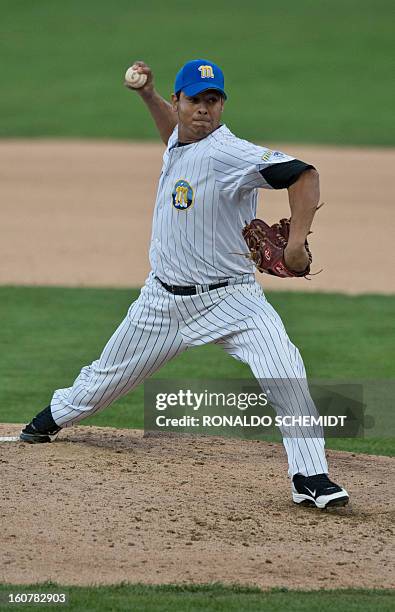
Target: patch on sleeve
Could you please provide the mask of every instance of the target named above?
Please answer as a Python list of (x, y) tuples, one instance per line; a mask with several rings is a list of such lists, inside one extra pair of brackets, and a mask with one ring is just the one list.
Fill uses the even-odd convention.
[(294, 159), (293, 157), (286, 154), (280, 151), (273, 151), (269, 149), (262, 155), (261, 159), (266, 162), (272, 162), (272, 163), (284, 161), (290, 161)]
[(273, 153), (274, 152), (269, 149), (262, 155), (261, 159), (264, 161), (269, 161)]
[(272, 154), (272, 158), (277, 160), (286, 159), (290, 159), (288, 158), (291, 157), (286, 154), (279, 151), (273, 151)]

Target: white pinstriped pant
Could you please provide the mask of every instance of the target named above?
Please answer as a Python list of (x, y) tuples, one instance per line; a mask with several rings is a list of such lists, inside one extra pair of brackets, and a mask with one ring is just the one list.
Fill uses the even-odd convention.
[[(83, 368), (72, 387), (56, 390), (50, 403), (54, 420), (60, 427), (68, 426), (101, 410), (136, 387), (168, 361), (189, 347), (214, 342), (235, 358), (249, 365), (256, 379), (293, 379), (297, 380), (298, 393), (284, 391), (284, 386), (269, 400), (279, 415), (317, 414), (307, 386), (305, 369), (299, 351), (291, 342), (279, 316), (267, 301), (260, 287), (251, 276), (241, 278), (241, 282), (192, 296), (175, 296), (164, 289), (151, 273), (139, 297), (131, 306), (125, 318), (108, 342), (98, 360)], [(300, 437), (284, 437), (283, 441), (288, 458), (290, 476), (296, 473), (307, 475), (328, 472), (322, 433), (315, 438), (304, 436), (302, 431)]]

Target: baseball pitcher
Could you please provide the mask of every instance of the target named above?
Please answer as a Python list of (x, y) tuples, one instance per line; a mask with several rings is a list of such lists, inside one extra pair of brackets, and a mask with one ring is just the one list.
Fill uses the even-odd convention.
[[(96, 413), (131, 391), (171, 359), (192, 346), (215, 343), (233, 357), (249, 365), (254, 376), (265, 390), (271, 384), (271, 403), (279, 415), (317, 414), (307, 385), (305, 368), (300, 353), (290, 340), (279, 316), (269, 303), (254, 276), (254, 263), (259, 271), (283, 277), (305, 276), (310, 273), (311, 256), (307, 238), (319, 201), (319, 175), (314, 166), (285, 153), (253, 144), (234, 135), (221, 120), (227, 98), (222, 70), (206, 58), (186, 62), (177, 74), (170, 104), (155, 91), (152, 70), (140, 60), (128, 70), (125, 85), (141, 97), (151, 114), (166, 148), (159, 180), (153, 220), (150, 254), (151, 271), (138, 299), (131, 305), (125, 317), (104, 348), (99, 358), (83, 368), (72, 385), (55, 391), (48, 407), (39, 413), (20, 433), (21, 440), (32, 443), (49, 442), (60, 430)], [(293, 436), (283, 428), (283, 440), (288, 459), (293, 501), (322, 507), (346, 505), (349, 499), (347, 492), (329, 479), (321, 428), (312, 437), (301, 428)], [(256, 218), (257, 193), (257, 189), (287, 189), (291, 215), (271, 226)]]

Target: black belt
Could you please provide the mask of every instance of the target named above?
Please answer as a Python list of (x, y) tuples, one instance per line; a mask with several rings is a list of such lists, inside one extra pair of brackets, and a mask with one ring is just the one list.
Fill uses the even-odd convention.
[(156, 280), (169, 292), (175, 295), (194, 295), (206, 292), (212, 290), (230, 285), (228, 281), (213, 284), (192, 286), (182, 286), (170, 285), (164, 282), (156, 276)]

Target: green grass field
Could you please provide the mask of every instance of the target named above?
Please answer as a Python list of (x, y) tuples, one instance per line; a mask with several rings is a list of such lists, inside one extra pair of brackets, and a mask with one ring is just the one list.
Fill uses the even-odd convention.
[(209, 58), (219, 63), (225, 71), (229, 99), (224, 119), (234, 131), (245, 138), (264, 142), (275, 141), (394, 146), (395, 131), (392, 115), (395, 84), (390, 78), (395, 43), (393, 33), (394, 4), (389, 0), (335, 0), (324, 2), (284, 0), (279, 3), (248, 0), (242, 4), (236, 0), (202, 1), (195, 5), (176, 0), (136, 3), (125, 0), (110, 2), (103, 0), (35, 0), (0, 0), (1, 21), (0, 25), (2, 94), (0, 98), (0, 137), (39, 137), (46, 136), (157, 139), (156, 131), (141, 102), (122, 86), (124, 71), (134, 59), (144, 59), (154, 68), (158, 90), (166, 97), (171, 93), (176, 71), (187, 60), (198, 57)]
[[(224, 586), (219, 584), (198, 586), (171, 586), (123, 585), (97, 588), (63, 587), (54, 584), (30, 586), (0, 585), (1, 610), (24, 609), (30, 610), (37, 609), (38, 605), (18, 604), (7, 604), (9, 593), (66, 593), (68, 600), (65, 609), (71, 612), (86, 610), (93, 612), (120, 612), (124, 611), (149, 612), (252, 612), (256, 611), (275, 612), (308, 612), (389, 612), (393, 610), (394, 603), (393, 592), (386, 590), (336, 590), (315, 592), (295, 591), (280, 589), (263, 592), (256, 588)], [(45, 610), (52, 612), (65, 608), (59, 605), (45, 605)]]
[[(139, 295), (137, 290), (76, 289), (25, 287), (0, 287), (0, 318), (3, 323), (0, 332), (2, 351), (0, 358), (1, 383), (0, 388), (0, 422), (26, 422), (35, 413), (48, 404), (54, 389), (70, 386), (82, 366), (90, 363), (99, 356), (106, 342), (123, 318), (130, 303)], [(275, 293), (267, 295), (285, 322), (290, 337), (301, 350), (310, 378), (341, 380), (390, 379), (393, 374), (394, 351), (393, 315), (395, 304), (395, 296), (364, 296), (354, 297), (332, 294)], [(249, 367), (235, 360), (213, 345), (193, 349), (169, 363), (157, 373), (155, 377), (184, 379), (191, 378), (251, 378)], [(102, 426), (143, 428), (143, 385), (119, 400), (106, 410), (83, 422)], [(394, 453), (394, 438), (387, 432), (385, 436), (350, 439), (327, 439), (327, 447), (389, 455)], [(391, 418), (391, 400), (379, 414), (372, 408), (375, 417)]]

